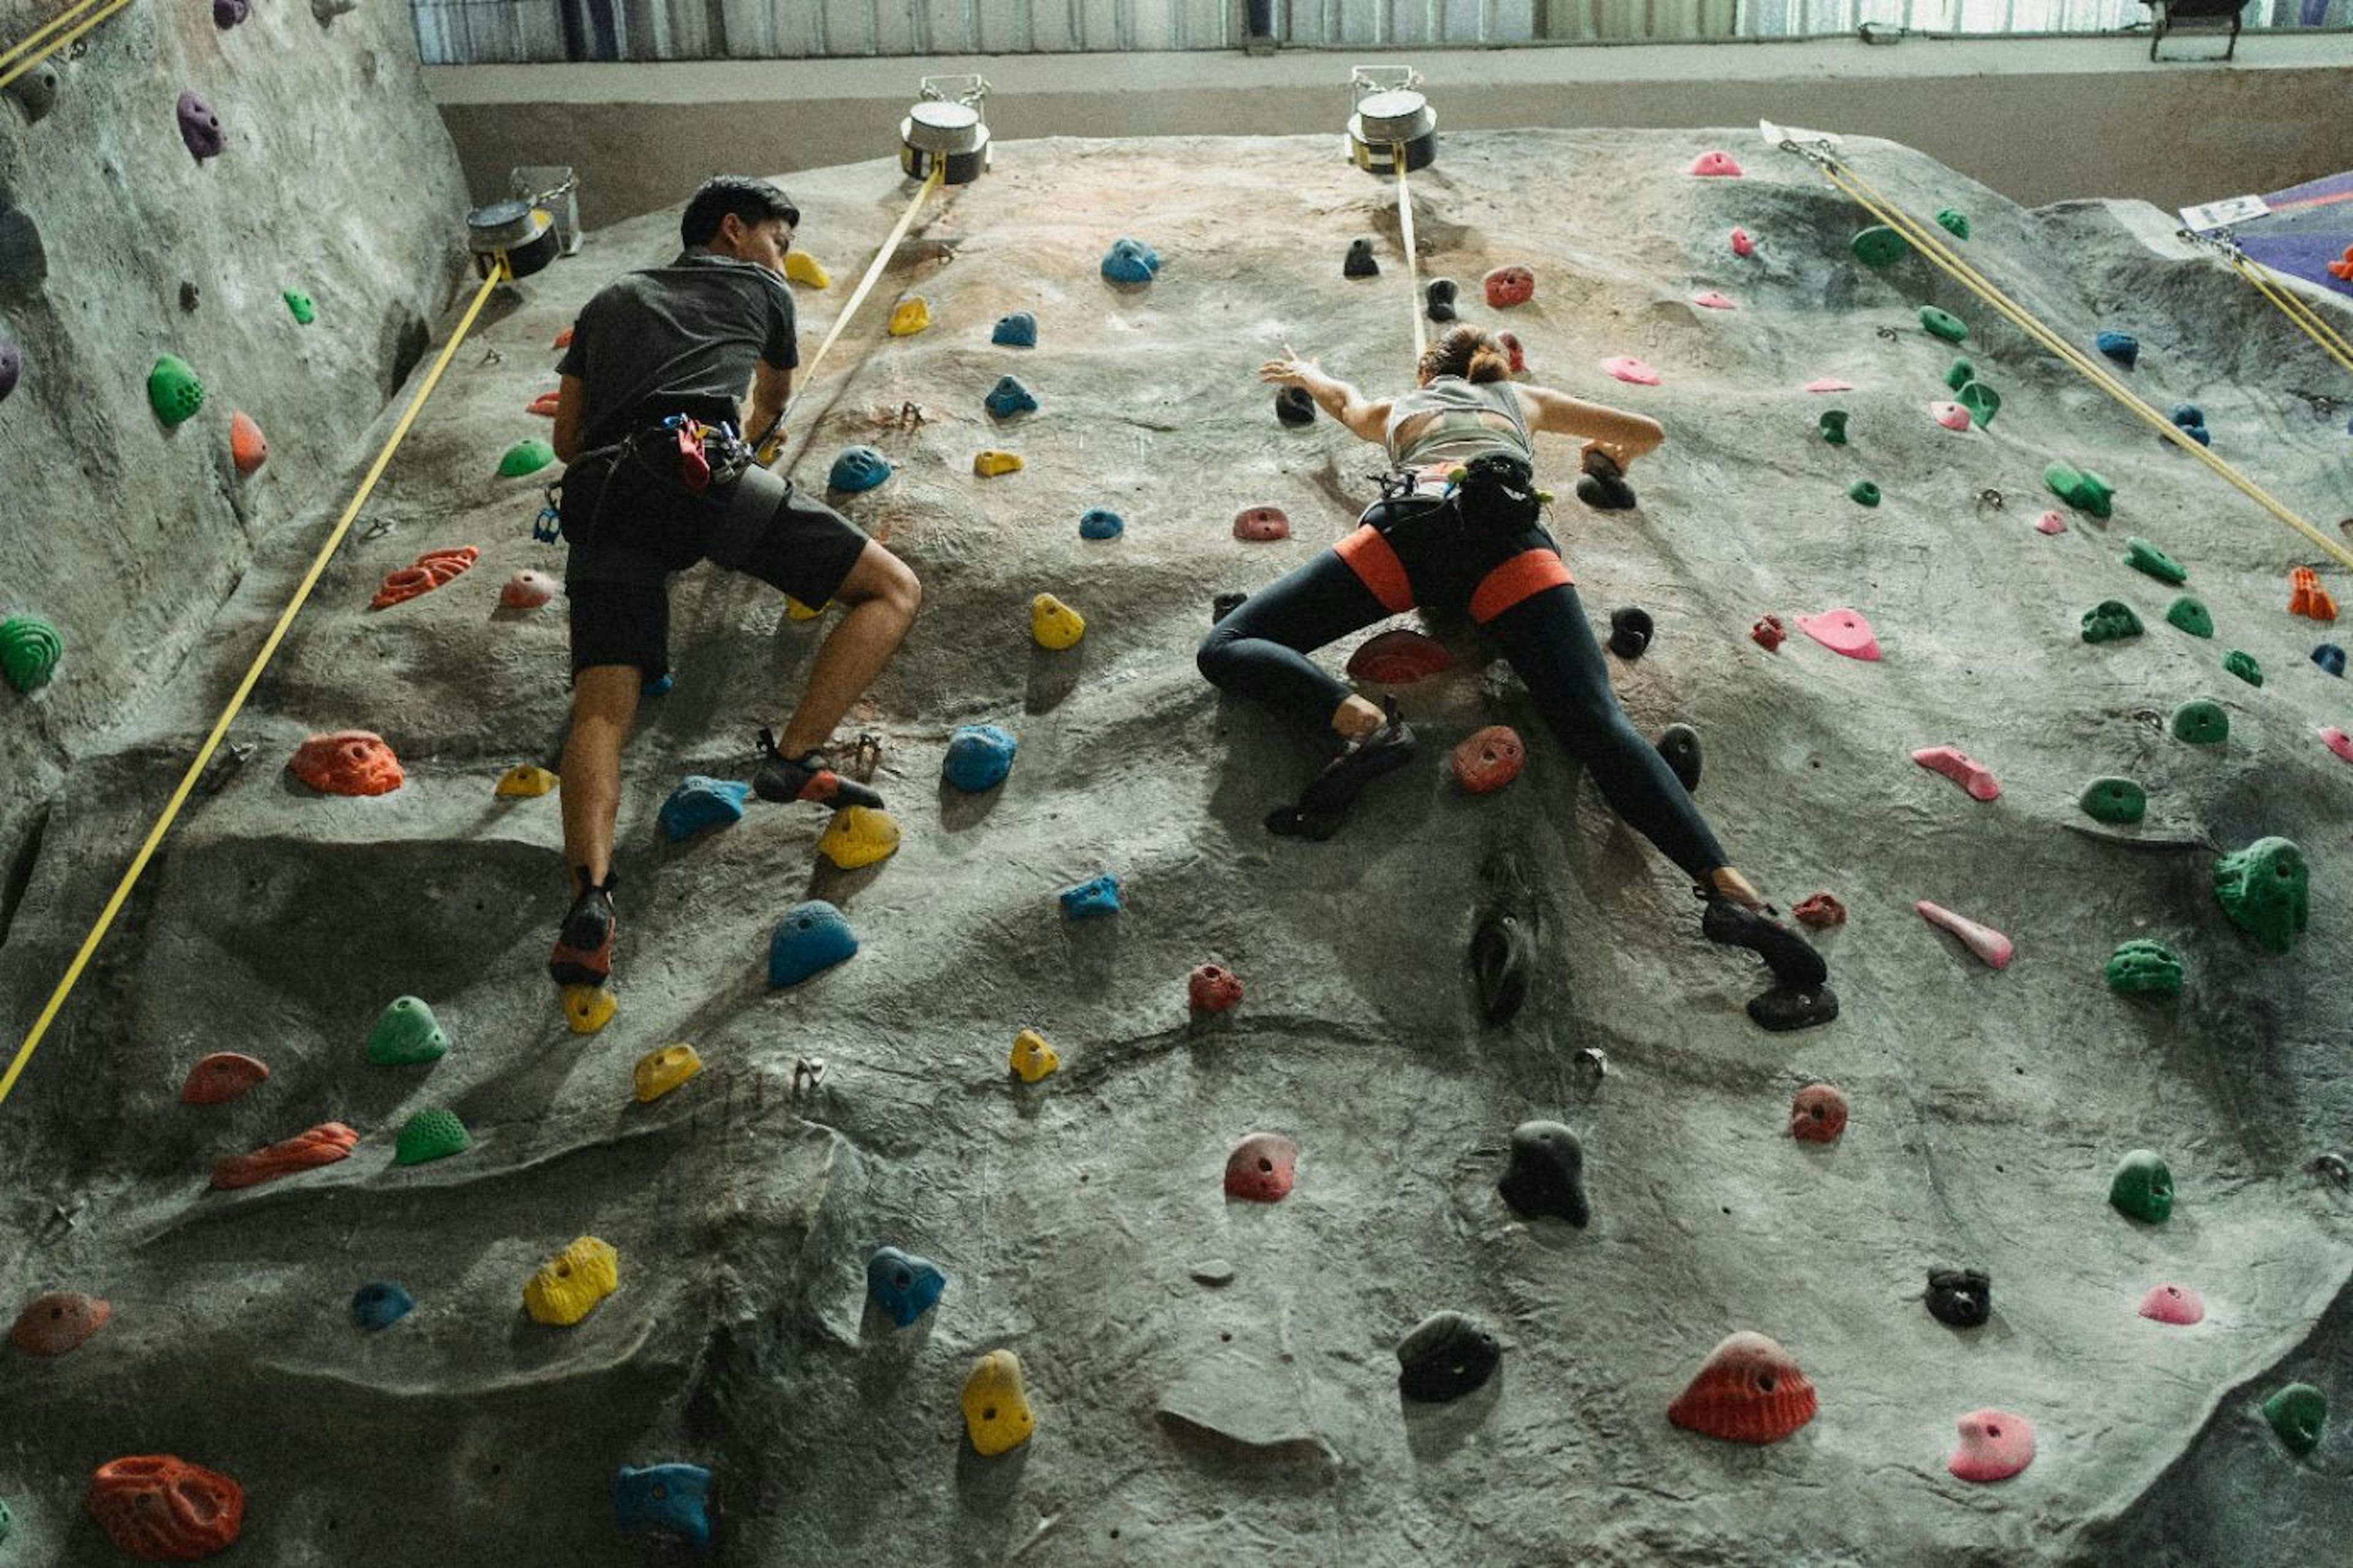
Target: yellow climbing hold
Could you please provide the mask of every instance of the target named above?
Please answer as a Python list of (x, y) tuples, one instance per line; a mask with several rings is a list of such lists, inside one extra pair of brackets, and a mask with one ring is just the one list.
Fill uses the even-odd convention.
[(1060, 1057), (1037, 1031), (1025, 1028), (1019, 1032), (1013, 1042), (1009, 1056), (1009, 1068), (1027, 1083), (1035, 1083), (1055, 1071), (1060, 1067)]
[(528, 764), (520, 764), (508, 770), (497, 782), (495, 792), (498, 796), (512, 798), (533, 798), (542, 796), (557, 788), (559, 782), (558, 774), (545, 768)]
[(590, 1235), (579, 1237), (534, 1273), (523, 1290), (524, 1306), (532, 1318), (540, 1323), (566, 1326), (578, 1323), (617, 1287), (617, 1250), (609, 1244)]
[(702, 1063), (693, 1046), (683, 1043), (672, 1043), (649, 1053), (636, 1064), (633, 1076), (634, 1097), (640, 1103), (649, 1103), (677, 1088), (702, 1070)]
[(931, 323), (931, 316), (926, 300), (921, 295), (908, 295), (894, 305), (888, 324), (887, 332), (893, 337), (913, 335), (925, 330)]
[(569, 1027), (576, 1035), (594, 1035), (611, 1020), (617, 1009), (617, 995), (607, 986), (575, 985), (564, 986), (564, 1009)]
[(789, 279), (821, 290), (830, 288), (831, 279), (823, 265), (807, 253), (797, 249), (786, 252), (785, 262), (785, 275)]
[(843, 870), (855, 869), (881, 860), (894, 854), (900, 844), (900, 828), (887, 812), (877, 808), (854, 805), (837, 811), (815, 847), (819, 854)]
[(789, 618), (797, 621), (804, 621), (817, 618), (823, 613), (821, 607), (812, 607), (788, 595), (786, 598), (786, 610)]
[(1031, 629), (1034, 639), (1042, 647), (1055, 650), (1067, 649), (1076, 645), (1085, 634), (1085, 619), (1080, 613), (1050, 595), (1041, 593), (1033, 599), (1031, 606)]
[(980, 477), (991, 477), (1019, 470), (1023, 466), (1023, 459), (1017, 455), (995, 449), (985, 449), (976, 456), (973, 466), (975, 474)]
[(981, 1356), (975, 1363), (962, 1392), (961, 1402), (971, 1442), (977, 1452), (987, 1457), (1003, 1453), (1027, 1441), (1034, 1430), (1035, 1417), (1023, 1388), (1018, 1356), (1002, 1349)]

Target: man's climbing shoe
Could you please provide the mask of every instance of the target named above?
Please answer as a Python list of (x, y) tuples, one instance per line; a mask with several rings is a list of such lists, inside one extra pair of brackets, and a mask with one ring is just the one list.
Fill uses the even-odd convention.
[(1489, 1025), (1506, 1024), (1525, 1004), (1536, 957), (1537, 910), (1515, 860), (1506, 852), (1497, 852), (1482, 868), (1482, 880), (1487, 884), (1484, 907), (1472, 934), (1469, 956), (1482, 1016)]
[(1702, 924), (1703, 935), (1715, 943), (1750, 948), (1773, 970), (1779, 989), (1820, 990), (1827, 978), (1827, 966), (1820, 955), (1795, 931), (1767, 914), (1752, 910), (1725, 897), (1707, 895)]
[(881, 796), (870, 787), (839, 774), (822, 751), (811, 751), (796, 759), (787, 758), (776, 750), (771, 731), (762, 729), (758, 740), (761, 757), (752, 781), (754, 792), (764, 800), (778, 803), (798, 800), (817, 803), (837, 811), (855, 805), (879, 809), (884, 805)]
[(618, 878), (609, 870), (603, 883), (591, 882), (584, 867), (578, 874), (583, 889), (564, 919), (549, 965), (550, 976), (559, 987), (601, 987), (609, 983), (613, 946), (618, 922), (611, 897)]
[(1394, 695), (1385, 699), (1386, 721), (1378, 729), (1356, 742), (1331, 763), (1313, 780), (1295, 805), (1277, 809), (1265, 819), (1266, 827), (1274, 834), (1322, 841), (1335, 833), (1357, 794), (1369, 783), (1407, 764), (1418, 746), (1413, 731), (1402, 718)]
[(1809, 1027), (1833, 1020), (1838, 1016), (1839, 1005), (1835, 994), (1824, 984), (1808, 985), (1778, 985), (1750, 1000), (1746, 1008), (1754, 1022), (1769, 1031), (1783, 1032)]

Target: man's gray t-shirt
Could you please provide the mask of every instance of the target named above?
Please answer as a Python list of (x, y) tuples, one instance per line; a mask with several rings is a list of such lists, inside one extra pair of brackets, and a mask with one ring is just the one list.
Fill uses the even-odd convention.
[(745, 395), (756, 359), (780, 370), (798, 365), (792, 295), (783, 280), (763, 267), (690, 246), (669, 265), (625, 273), (595, 294), (575, 320), (572, 341), (558, 366), (559, 374), (585, 378), (588, 391), (584, 441), (590, 447), (608, 445), (668, 412), (723, 399), (731, 408)]

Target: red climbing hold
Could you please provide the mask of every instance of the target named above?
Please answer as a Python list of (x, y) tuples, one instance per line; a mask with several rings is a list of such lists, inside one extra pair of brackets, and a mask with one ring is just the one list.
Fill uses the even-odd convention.
[(311, 737), (301, 745), (289, 765), (300, 781), (323, 794), (360, 796), (384, 795), (402, 786), (404, 773), (395, 752), (380, 735), (362, 731), (345, 731)]
[(249, 476), (262, 467), (268, 456), (268, 443), (259, 426), (250, 416), (240, 411), (233, 411), (230, 426), (230, 447), (233, 463), (239, 475)]
[(2325, 623), (2337, 619), (2337, 605), (2333, 596), (2320, 586), (2316, 574), (2311, 568), (2299, 566), (2292, 569), (2289, 612)]
[(2320, 729), (2318, 732), (2326, 746), (2335, 754), (2348, 763), (2353, 763), (2353, 736), (2349, 736), (2346, 731), (2334, 726), (2327, 726)]
[(1813, 929), (1825, 929), (1844, 924), (1848, 916), (1842, 905), (1830, 891), (1824, 890), (1809, 897), (1796, 905), (1792, 912), (1799, 921)]
[(349, 1155), (359, 1135), (346, 1124), (330, 1121), (314, 1126), (301, 1133), (248, 1154), (225, 1158), (216, 1163), (211, 1184), (216, 1189), (235, 1189), (257, 1184), (283, 1175), (343, 1160)]
[(1229, 1197), (1261, 1203), (1276, 1203), (1292, 1192), (1298, 1150), (1294, 1142), (1278, 1133), (1263, 1132), (1250, 1134), (1236, 1146), (1229, 1159), (1224, 1178), (1224, 1192)]
[(1777, 651), (1786, 638), (1786, 628), (1778, 616), (1768, 614), (1759, 618), (1751, 627), (1751, 638), (1769, 652)]
[(1467, 792), (1480, 795), (1502, 789), (1520, 774), (1525, 757), (1525, 743), (1515, 731), (1507, 725), (1492, 725), (1472, 732), (1455, 747), (1451, 754), (1451, 769), (1457, 783)]
[(1743, 172), (1739, 164), (1729, 153), (1722, 150), (1711, 150), (1701, 154), (1694, 160), (1687, 172), (1694, 176), (1709, 177), (1739, 177)]
[(370, 604), (373, 609), (384, 609), (438, 588), (471, 567), (480, 555), (477, 547), (467, 546), (436, 550), (420, 556), (412, 565), (390, 572)]
[(1286, 514), (1281, 508), (1262, 505), (1245, 508), (1236, 514), (1231, 527), (1235, 539), (1251, 542), (1272, 542), (1289, 538), (1290, 524)]
[(1533, 297), (1535, 282), (1532, 270), (1526, 267), (1514, 265), (1497, 268), (1488, 272), (1482, 281), (1489, 308), (1504, 309), (1525, 303)]
[(98, 1467), (86, 1495), (86, 1507), (120, 1552), (146, 1560), (195, 1560), (221, 1552), (237, 1541), (246, 1500), (241, 1487), (228, 1477), (166, 1454), (124, 1457)]
[(1956, 747), (1947, 744), (1916, 750), (1911, 754), (1915, 763), (1949, 778), (1963, 786), (1973, 798), (1981, 802), (1990, 802), (2001, 795), (2000, 785), (1987, 769)]
[(1735, 301), (1719, 291), (1708, 290), (1693, 294), (1691, 298), (1694, 304), (1712, 310), (1729, 310), (1737, 309)]
[(1792, 1100), (1789, 1120), (1789, 1132), (1795, 1140), (1827, 1143), (1836, 1142), (1844, 1131), (1850, 1114), (1847, 1100), (1841, 1090), (1827, 1083), (1813, 1083), (1799, 1089)]
[(1915, 908), (1925, 919), (1958, 937), (1973, 954), (1996, 970), (2005, 968), (2014, 954), (2014, 946), (2010, 940), (1998, 931), (1957, 914), (1927, 900), (1918, 900)]
[(551, 600), (558, 587), (555, 580), (546, 574), (529, 569), (521, 569), (514, 573), (502, 587), (500, 603), (503, 608), (528, 609), (539, 607)]
[(2034, 1453), (2034, 1435), (2030, 1422), (2014, 1413), (1989, 1408), (1971, 1412), (1957, 1419), (1958, 1443), (1948, 1459), (1947, 1468), (1956, 1478), (1975, 1482), (1992, 1482), (2019, 1475), (2031, 1462)]
[(560, 391), (551, 391), (540, 395), (526, 405), (526, 413), (552, 418), (556, 415), (560, 395)]
[(1405, 628), (1395, 628), (1370, 638), (1355, 651), (1347, 662), (1346, 671), (1352, 678), (1383, 685), (1407, 685), (1453, 668), (1454, 659), (1444, 647), (1426, 635)]
[(1524, 373), (1526, 368), (1524, 346), (1514, 334), (1507, 331), (1496, 333), (1497, 343), (1504, 348), (1508, 357), (1510, 370), (1515, 374)]
[(559, 349), (570, 346), (574, 337), (574, 328), (568, 324), (557, 333), (554, 340), (553, 346)]
[(2202, 1321), (2205, 1311), (2202, 1299), (2197, 1291), (2189, 1288), (2168, 1283), (2153, 1287), (2143, 1299), (2138, 1310), (2139, 1315), (2166, 1324), (2181, 1326), (2193, 1325)]
[(1730, 247), (1736, 257), (1746, 258), (1753, 257), (1756, 247), (1753, 240), (1744, 228), (1736, 226), (1730, 232)]
[(111, 1303), (79, 1292), (58, 1291), (46, 1293), (34, 1299), (22, 1310), (10, 1331), (10, 1343), (26, 1354), (47, 1357), (61, 1355), (83, 1343), (102, 1329), (111, 1319)]
[(1669, 1407), (1669, 1418), (1677, 1425), (1720, 1438), (1758, 1444), (1774, 1442), (1798, 1430), (1815, 1415), (1819, 1403), (1813, 1387), (1785, 1350), (1763, 1334), (1743, 1331), (1730, 1335), (1715, 1349), (1686, 1389)]
[(1243, 989), (1238, 976), (1230, 970), (1216, 963), (1204, 963), (1195, 968), (1187, 978), (1188, 1005), (1196, 1013), (1222, 1014), (1238, 1005), (1243, 998)]
[(1835, 652), (1862, 661), (1878, 661), (1882, 653), (1870, 623), (1858, 612), (1841, 606), (1815, 616), (1799, 617), (1798, 625), (1806, 635)]
[(185, 1078), (179, 1098), (186, 1104), (215, 1104), (236, 1099), (270, 1076), (268, 1066), (253, 1057), (232, 1052), (208, 1054), (193, 1065)]

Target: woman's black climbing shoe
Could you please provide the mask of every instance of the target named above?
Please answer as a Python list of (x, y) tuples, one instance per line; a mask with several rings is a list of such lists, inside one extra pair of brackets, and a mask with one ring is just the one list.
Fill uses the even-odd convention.
[(1629, 510), (1638, 505), (1637, 495), (1626, 481), (1619, 466), (1605, 454), (1597, 451), (1587, 454), (1583, 464), (1584, 471), (1576, 487), (1576, 493), (1582, 502), (1598, 510)]
[(1312, 781), (1294, 806), (1275, 811), (1265, 819), (1269, 830), (1279, 835), (1325, 840), (1335, 833), (1358, 793), (1369, 783), (1407, 764), (1418, 746), (1412, 731), (1403, 719), (1393, 696), (1385, 699), (1386, 722), (1353, 745), (1332, 762)]
[(752, 781), (754, 792), (764, 800), (779, 803), (799, 800), (818, 803), (837, 811), (852, 805), (880, 809), (884, 805), (880, 795), (870, 787), (837, 773), (823, 752), (812, 751), (797, 759), (786, 759), (776, 748), (771, 731), (764, 728), (759, 733), (760, 760)]
[(1677, 723), (1668, 727), (1657, 739), (1654, 745), (1688, 794), (1695, 794), (1701, 774), (1703, 753), (1699, 733), (1690, 724)]
[(1780, 988), (1820, 989), (1827, 978), (1827, 966), (1822, 957), (1794, 931), (1772, 919), (1720, 896), (1708, 895), (1702, 922), (1703, 934), (1713, 942), (1751, 948), (1772, 969)]
[(1804, 1028), (1831, 1021), (1838, 1016), (1839, 1004), (1835, 994), (1824, 984), (1810, 985), (1778, 985), (1750, 1000), (1746, 1009), (1753, 1021), (1769, 1031), (1783, 1032)]
[(614, 941), (618, 922), (610, 895), (618, 879), (609, 869), (603, 884), (589, 883), (585, 868), (579, 875), (584, 888), (565, 915), (548, 966), (551, 977), (558, 986), (603, 986), (609, 982)]

